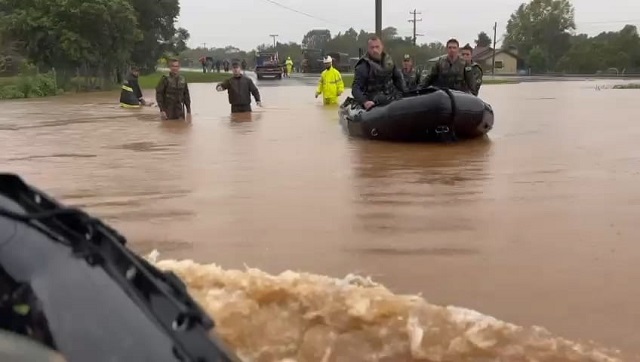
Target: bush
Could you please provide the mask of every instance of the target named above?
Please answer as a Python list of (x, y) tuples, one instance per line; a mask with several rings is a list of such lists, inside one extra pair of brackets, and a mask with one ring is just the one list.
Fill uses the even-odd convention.
[(49, 72), (45, 74), (23, 75), (14, 78), (13, 84), (0, 85), (0, 99), (30, 98), (51, 96), (60, 94), (60, 90), (57, 88), (56, 83), (55, 76)]

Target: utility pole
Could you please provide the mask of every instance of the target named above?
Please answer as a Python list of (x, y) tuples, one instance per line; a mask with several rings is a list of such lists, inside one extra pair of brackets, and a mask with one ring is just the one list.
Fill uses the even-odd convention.
[(375, 0), (375, 32), (378, 37), (382, 37), (382, 0)]
[(494, 30), (493, 42), (493, 46), (492, 65), (492, 76), (495, 75), (495, 63), (496, 47), (497, 27), (497, 22), (494, 23), (493, 31)]
[(201, 43), (204, 49), (207, 49), (206, 45), (207, 45), (206, 41), (205, 43)]
[(415, 8), (413, 12), (409, 12), (409, 14), (413, 15), (413, 19), (408, 20), (408, 22), (413, 23), (413, 45), (415, 46), (416, 44), (417, 36), (422, 36), (422, 34), (417, 34), (416, 31), (416, 23), (422, 21), (422, 19), (417, 19), (416, 17), (417, 15), (421, 15), (421, 12), (417, 12), (417, 11)]
[(274, 34), (270, 34), (269, 36), (273, 38), (273, 46), (275, 52), (276, 44), (276, 38), (280, 35)]

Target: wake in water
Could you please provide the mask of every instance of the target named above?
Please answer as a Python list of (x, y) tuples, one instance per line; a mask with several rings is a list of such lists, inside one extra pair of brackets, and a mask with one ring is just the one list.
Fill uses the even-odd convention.
[(620, 361), (616, 353), (591, 346), (581, 345), (552, 335), (541, 327), (525, 328), (503, 322), (467, 309), (432, 305), (420, 297), (395, 295), (383, 286), (366, 278), (350, 275), (341, 280), (323, 276), (288, 271), (274, 277), (258, 269), (236, 270), (225, 270), (215, 265), (201, 265), (189, 260), (167, 260), (156, 262), (157, 252), (148, 257), (159, 268), (173, 271), (184, 280), (193, 296), (216, 321), (218, 334), (246, 361), (319, 362), (398, 361), (472, 361), (477, 362), (500, 361), (582, 361), (607, 362)]

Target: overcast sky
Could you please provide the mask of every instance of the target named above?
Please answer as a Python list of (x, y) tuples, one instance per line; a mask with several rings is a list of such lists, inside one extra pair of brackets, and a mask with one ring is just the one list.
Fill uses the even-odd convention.
[[(293, 41), (300, 42), (305, 33), (312, 29), (329, 29), (333, 35), (352, 27), (357, 30), (362, 29), (373, 31), (375, 26), (374, 0), (325, 0), (321, 1), (297, 0), (181, 0), (181, 15), (178, 21), (180, 26), (187, 28), (191, 35), (190, 46), (220, 47), (234, 45), (246, 50), (254, 49), (258, 44), (273, 42), (268, 34), (279, 34), (278, 41), (283, 42)], [(395, 26), (401, 36), (411, 36), (413, 25), (407, 21), (412, 17), (409, 13), (414, 8), (423, 13), (417, 17), (423, 21), (417, 23), (417, 31), (425, 35), (418, 38), (420, 42), (445, 41), (454, 36), (462, 43), (472, 42), (481, 30), (492, 36), (494, 22), (498, 21), (498, 40), (503, 35), (509, 15), (517, 9), (522, 0), (461, 0), (455, 1), (383, 0), (383, 27)], [(577, 30), (591, 35), (610, 30), (618, 30), (628, 22), (640, 26), (640, 0), (574, 0)], [(274, 2), (310, 15), (308, 16), (277, 6)]]

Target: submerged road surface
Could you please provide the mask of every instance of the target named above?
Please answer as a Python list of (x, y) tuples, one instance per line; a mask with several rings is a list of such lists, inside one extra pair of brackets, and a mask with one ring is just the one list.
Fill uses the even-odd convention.
[(117, 107), (117, 94), (94, 94), (1, 103), (0, 134), (2, 170), (21, 173), (30, 182), (70, 203), (88, 208), (127, 235), (135, 249), (144, 253), (156, 248), (166, 257), (218, 263), (225, 267), (241, 268), (244, 264), (275, 273), (288, 269), (340, 276), (353, 272), (371, 276), (399, 293), (422, 293), (431, 303), (462, 305), (520, 325), (541, 325), (559, 335), (578, 340), (592, 340), (633, 353), (640, 353), (639, 319), (640, 281), (638, 230), (640, 215), (640, 126), (637, 113), (638, 92), (623, 90), (594, 90), (595, 82), (532, 83), (483, 87), (480, 95), (494, 106), (497, 121), (489, 139), (451, 145), (408, 145), (351, 140), (339, 130), (336, 108), (323, 108), (314, 97), (314, 89), (298, 79), (258, 82), (265, 106), (251, 115), (230, 117), (226, 94), (215, 92), (212, 84), (192, 84), (193, 124), (158, 122), (157, 109), (123, 110)]

